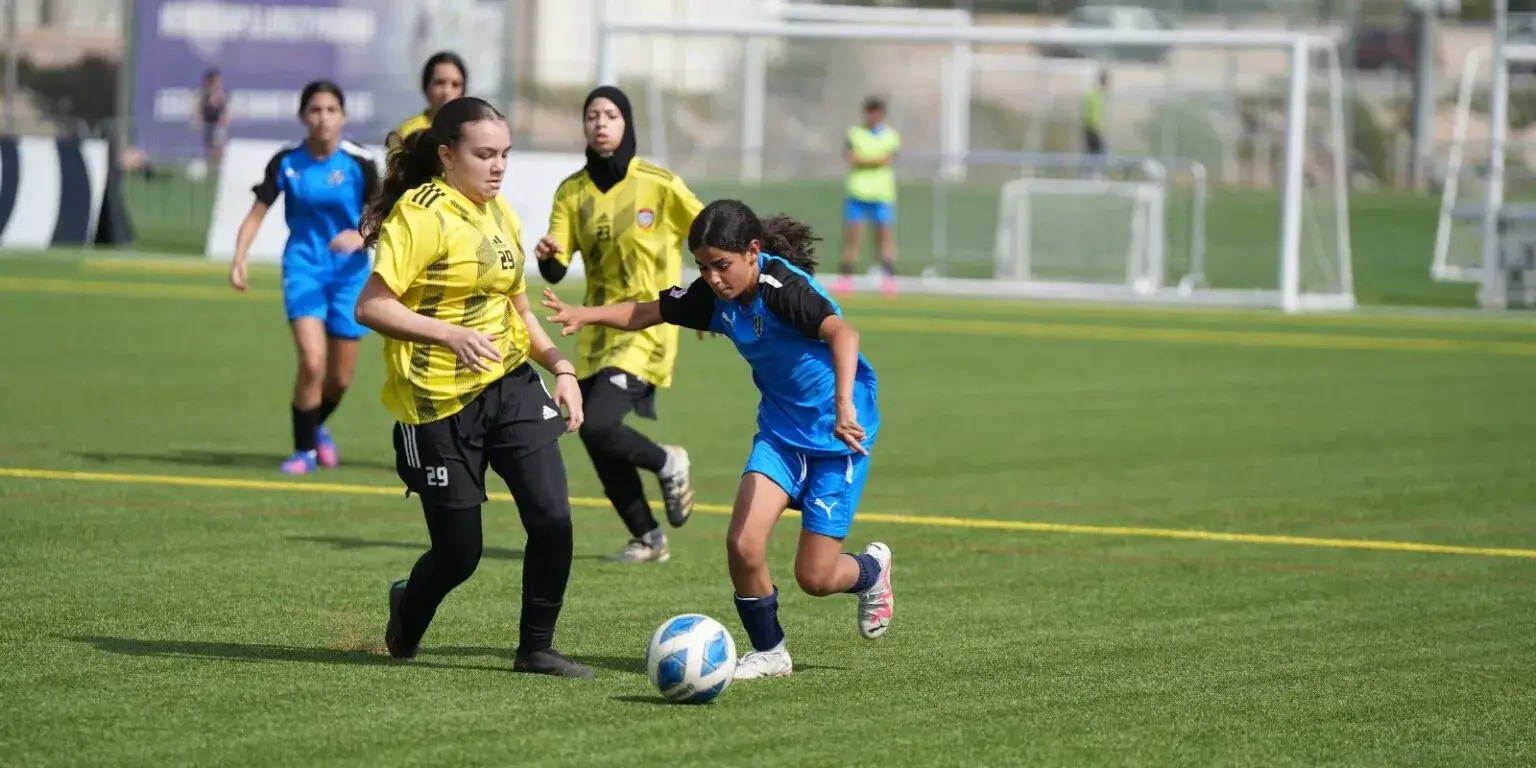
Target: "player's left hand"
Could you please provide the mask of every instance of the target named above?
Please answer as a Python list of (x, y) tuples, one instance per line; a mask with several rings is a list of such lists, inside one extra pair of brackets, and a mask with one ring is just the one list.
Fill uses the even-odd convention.
[(563, 406), (567, 413), (567, 433), (572, 433), (578, 431), (584, 421), (584, 403), (580, 388), (574, 376), (557, 375), (553, 396), (557, 406)]
[(563, 302), (550, 288), (546, 287), (543, 292), (542, 305), (555, 313), (546, 318), (550, 323), (562, 326), (561, 331), (561, 336), (568, 336), (577, 333), (584, 323), (573, 308)]
[(834, 435), (856, 452), (867, 456), (870, 451), (863, 445), (867, 436), (863, 427), (858, 423), (856, 408), (851, 402), (838, 402), (836, 406), (836, 423), (834, 427)]
[(364, 244), (364, 238), (356, 229), (348, 229), (338, 234), (329, 244), (329, 248), (332, 253), (342, 254), (353, 253), (363, 250)]

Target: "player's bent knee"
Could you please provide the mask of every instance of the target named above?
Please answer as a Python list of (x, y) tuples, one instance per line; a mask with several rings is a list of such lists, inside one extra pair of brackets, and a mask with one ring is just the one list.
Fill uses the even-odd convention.
[(612, 440), (618, 432), (620, 424), (616, 422), (584, 422), (577, 432), (583, 443), (592, 446), (603, 446)]
[(482, 556), (482, 550), (480, 546), (438, 550), (434, 549), (434, 558), (440, 569), (441, 576), (447, 584), (456, 586), (470, 579), (476, 571)]
[(765, 541), (759, 541), (738, 533), (727, 536), (727, 552), (730, 563), (733, 567), (743, 569), (758, 569), (767, 567), (766, 552), (767, 547)]

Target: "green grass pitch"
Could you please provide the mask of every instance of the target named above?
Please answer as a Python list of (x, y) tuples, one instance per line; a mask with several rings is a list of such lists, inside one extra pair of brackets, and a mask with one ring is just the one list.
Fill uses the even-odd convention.
[(365, 341), (357, 385), (333, 421), (345, 466), (287, 483), (274, 469), (286, 451), (292, 358), (272, 269), (256, 270), (252, 295), (229, 292), (220, 269), (195, 259), (165, 262), (16, 254), (0, 259), (0, 325), (7, 329), (0, 453), (1, 764), (23, 766), (803, 765), (1514, 766), (1536, 763), (1532, 590), (1536, 587), (1535, 326), (1531, 320), (1383, 313), (1293, 318), (1267, 312), (1152, 311), (1045, 304), (858, 298), (845, 307), (880, 375), (885, 424), (854, 542), (889, 541), (896, 554), (896, 621), (881, 642), (858, 639), (852, 598), (809, 599), (792, 589), (793, 518), (782, 523), (771, 551), (797, 674), (787, 679), (738, 684), (709, 707), (661, 705), (644, 676), (642, 654), (654, 626), (678, 612), (705, 612), (737, 632), (722, 543), (728, 505), (752, 434), (755, 394), (745, 367), (724, 341), (684, 339), (677, 386), (661, 395), (662, 422), (641, 428), (692, 449), (702, 513), (673, 535), (673, 562), (641, 568), (604, 563), (625, 538), (574, 438), (564, 443), (576, 505), (577, 559), (557, 644), (598, 671), (595, 682), (531, 678), (510, 673), (522, 537), (509, 501), (488, 505), (486, 556), (476, 577), (446, 602), (416, 665), (394, 666), (378, 656), (388, 581), (404, 575), (426, 539), (418, 507), (394, 478), (377, 338)]

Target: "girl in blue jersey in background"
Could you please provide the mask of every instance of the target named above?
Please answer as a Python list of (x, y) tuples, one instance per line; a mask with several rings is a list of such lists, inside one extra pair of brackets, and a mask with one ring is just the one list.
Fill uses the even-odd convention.
[(815, 238), (807, 226), (782, 216), (762, 221), (742, 202), (722, 199), (705, 206), (692, 223), (687, 241), (702, 275), (687, 288), (673, 287), (653, 302), (571, 307), (546, 288), (544, 305), (555, 312), (550, 318), (568, 336), (589, 323), (632, 331), (667, 323), (728, 336), (749, 364), (760, 393), (756, 435), (733, 509), (726, 547), (737, 609), (754, 650), (738, 661), (736, 680), (789, 675), (793, 668), (778, 618), (778, 592), (767, 569), (766, 550), (771, 530), (786, 509), (801, 510), (803, 525), (794, 567), (797, 584), (810, 595), (858, 594), (858, 630), (867, 639), (882, 637), (892, 617), (891, 550), (885, 543), (871, 543), (859, 555), (841, 551), (867, 479), (869, 456), (879, 429), (876, 373), (859, 351), (859, 335), (842, 317), (838, 307), (813, 278)]
[(345, 96), (338, 85), (322, 80), (307, 84), (301, 94), (299, 116), (309, 132), (305, 141), (278, 151), (268, 163), (262, 181), (252, 189), (256, 198), (238, 233), (229, 283), (240, 292), (248, 289), (246, 265), (249, 249), (270, 207), (282, 196), (289, 235), (282, 257), (284, 305), (298, 353), (298, 369), (292, 400), (293, 455), (280, 465), (281, 472), (306, 475), (320, 466), (335, 466), (339, 459), (333, 438), (324, 425), (353, 379), (358, 341), (367, 331), (354, 320), (354, 306), (372, 265), (357, 229), (365, 206), (379, 186), (376, 163), (364, 149), (340, 137), (345, 121)]

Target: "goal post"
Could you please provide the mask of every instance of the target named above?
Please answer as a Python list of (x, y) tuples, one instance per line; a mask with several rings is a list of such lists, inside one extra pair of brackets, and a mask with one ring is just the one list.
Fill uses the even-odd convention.
[[(1052, 278), (1026, 280), (997, 273), (993, 250), (1005, 198), (1027, 188), (1027, 199), (1082, 197), (1080, 185), (1002, 187), (1018, 178), (977, 173), (974, 123), (960, 153), (945, 136), (946, 64), (961, 59), (971, 73), (971, 55), (1023, 55), (1042, 48), (1112, 49), (1156, 46), (1209, 71), (1210, 51), (1266, 51), (1279, 89), (1265, 80), (1258, 129), (1237, 92), (1154, 104), (1159, 119), (1180, 120), (1199, 108), (1217, 114), (1199, 127), (1208, 142), (1247, 140), (1243, 131), (1258, 131), (1285, 149), (1271, 171), (1268, 154), (1243, 155), (1255, 170), (1245, 189), (1211, 187), (1208, 280), (1180, 283), (1192, 270), (1169, 267), (1186, 245), (1114, 244), (1114, 257), (1121, 266), (1165, 255), (1162, 275), (1140, 279), (1140, 300), (1274, 306), (1289, 312), (1354, 308), (1347, 191), (1348, 156), (1337, 42), (1289, 31), (1109, 29), (768, 21), (606, 21), (598, 25), (598, 81), (644, 93), (651, 82), (701, 82), (707, 73), (712, 86), (669, 90), (667, 125), (678, 171), (704, 196), (732, 196), (806, 218), (825, 234), (841, 225), (842, 132), (857, 119), (856, 102), (872, 92), (889, 96), (891, 122), (904, 136), (896, 166), (901, 196), (896, 223), (904, 289), (935, 293), (1030, 297)], [(1127, 239), (1170, 229), (1187, 208), (1193, 185), (1184, 177), (1092, 198), (1098, 205), (1121, 200)], [(958, 219), (971, 222), (966, 270), (947, 269), (960, 261), (952, 243), (933, 233), (935, 212), (945, 198)], [(660, 69), (618, 53), (636, 48), (637, 37), (656, 49), (712, 51)], [(748, 49), (766, 65), (749, 85), (766, 95), (756, 108), (744, 111), (743, 77)], [(1173, 126), (1180, 141), (1127, 152), (1188, 166), (1180, 125)], [(1116, 77), (1156, 78), (1157, 65), (1138, 59), (1134, 64), (1110, 63)], [(742, 146), (743, 119), (764, 117), (761, 147)], [(1155, 227), (1150, 220), (1153, 189), (1161, 189), (1163, 220)], [(743, 154), (761, 153), (759, 171), (743, 179)], [(1119, 273), (1119, 290), (1091, 298), (1123, 300), (1127, 275)], [(1128, 96), (1145, 98), (1153, 89), (1140, 82), (1126, 87)], [(978, 115), (979, 96), (972, 91), (965, 111)], [(1209, 178), (1233, 179), (1226, 168), (1213, 168)]]

